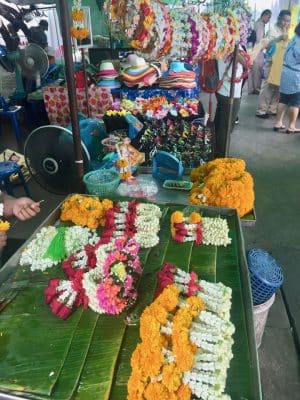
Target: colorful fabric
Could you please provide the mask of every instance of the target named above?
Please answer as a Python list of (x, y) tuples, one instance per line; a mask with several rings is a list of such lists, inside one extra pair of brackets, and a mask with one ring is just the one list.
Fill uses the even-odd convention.
[[(51, 125), (67, 126), (70, 122), (70, 115), (68, 95), (67, 88), (58, 86), (45, 86), (43, 90), (44, 101), (49, 120)], [(101, 118), (107, 110), (111, 108), (113, 100), (110, 90), (108, 89), (96, 86), (91, 86), (88, 90), (88, 94), (91, 118)], [(77, 97), (78, 110), (87, 116), (87, 109), (86, 98), (84, 89), (76, 89)]]

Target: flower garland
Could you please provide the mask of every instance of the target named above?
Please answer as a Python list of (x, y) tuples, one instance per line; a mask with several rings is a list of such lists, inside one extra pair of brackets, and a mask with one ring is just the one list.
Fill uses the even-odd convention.
[(174, 211), (171, 216), (171, 232), (172, 238), (176, 241), (180, 243), (191, 241), (195, 241), (196, 245), (201, 245), (202, 241), (201, 214), (194, 212), (192, 212), (189, 217), (184, 217), (183, 213), (179, 211)]
[(139, 277), (142, 273), (141, 266), (138, 255), (139, 246), (134, 239), (128, 239), (120, 238), (109, 244), (100, 244), (95, 253), (98, 266), (83, 275), (82, 284), (88, 299), (88, 306), (97, 313), (115, 314), (119, 314), (134, 303), (137, 297), (137, 292), (135, 286)]
[(176, 8), (169, 9), (158, 0), (133, 0), (126, 3), (112, 0), (110, 10), (112, 15), (122, 28), (126, 38), (130, 41), (132, 47), (146, 54), (148, 59), (159, 59), (165, 55), (169, 59), (183, 59), (197, 63), (202, 60), (221, 59), (232, 53), (236, 44), (246, 45), (248, 32), (250, 27), (251, 14), (247, 5), (240, 1), (232, 4), (230, 9), (226, 9), (223, 15), (213, 14), (200, 15), (194, 7), (189, 7), (184, 9)]
[[(231, 336), (234, 332), (234, 327), (229, 320), (229, 313), (223, 314), (205, 310), (208, 304), (221, 304), (226, 303), (226, 309), (230, 311), (231, 303), (231, 290), (223, 285), (203, 282), (203, 288), (199, 291), (200, 286), (197, 282), (196, 274), (190, 279), (190, 275), (170, 264), (161, 271), (159, 278), (159, 285), (165, 273), (172, 276), (152, 304), (145, 309), (140, 320), (140, 334), (142, 342), (138, 344), (132, 355), (131, 362), (132, 372), (128, 382), (128, 400), (139, 399), (159, 399), (166, 400), (173, 399), (190, 400), (192, 395), (199, 399), (226, 399), (225, 391), (226, 374), (232, 355), (231, 349), (233, 341)], [(189, 297), (184, 297), (185, 293), (184, 288), (189, 286), (191, 279), (196, 286)], [(184, 286), (179, 286), (175, 280), (183, 282)]]
[(73, 3), (71, 15), (73, 21), (73, 25), (70, 30), (71, 34), (72, 37), (78, 40), (82, 40), (88, 37), (89, 35), (89, 31), (84, 25), (84, 12), (81, 5), (81, 0), (73, 0)]
[(64, 202), (61, 208), (61, 212), (60, 219), (63, 221), (70, 221), (77, 225), (86, 226), (91, 229), (94, 229), (100, 226), (103, 226), (105, 222), (104, 215), (107, 210), (113, 208), (113, 203), (111, 200), (105, 199), (101, 201), (97, 198), (76, 194), (71, 196), (66, 200)]
[(202, 217), (199, 213), (193, 212), (187, 217), (184, 216), (183, 212), (179, 211), (174, 211), (171, 216), (171, 234), (173, 239), (178, 242), (181, 243), (192, 241), (197, 245), (204, 244), (202, 245), (226, 246), (231, 243), (231, 239), (229, 236), (229, 227), (226, 219)]
[(232, 208), (236, 208), (238, 213), (241, 217), (250, 212), (254, 206), (254, 184), (252, 176), (245, 170), (246, 165), (244, 160), (231, 158), (220, 158), (209, 162), (199, 167), (192, 170), (190, 176), (191, 180), (194, 184), (189, 196), (190, 204), (215, 206)]
[(56, 278), (50, 279), (47, 287), (44, 291), (45, 297), (45, 301), (50, 307), (53, 313), (60, 318), (65, 320), (71, 315), (75, 308), (80, 307), (82, 304), (86, 310), (88, 303), (88, 298), (86, 295), (82, 285), (83, 270), (78, 270), (73, 276), (70, 280), (64, 280)]
[(37, 270), (43, 271), (57, 264), (72, 253), (88, 243), (95, 244), (99, 238), (96, 233), (87, 228), (76, 226), (65, 228), (57, 228), (53, 226), (49, 226), (41, 229), (41, 231), (37, 233), (35, 238), (30, 242), (21, 254), (20, 263), (21, 266), (29, 264), (32, 271)]
[(150, 203), (140, 203), (133, 201), (129, 202), (119, 202), (114, 208), (107, 211), (105, 215), (106, 222), (105, 223), (105, 228), (102, 234), (102, 243), (107, 243), (116, 237), (125, 237), (134, 238), (142, 248), (148, 248), (156, 246), (159, 242), (158, 233), (160, 229), (159, 220), (161, 216), (161, 211), (158, 206)]

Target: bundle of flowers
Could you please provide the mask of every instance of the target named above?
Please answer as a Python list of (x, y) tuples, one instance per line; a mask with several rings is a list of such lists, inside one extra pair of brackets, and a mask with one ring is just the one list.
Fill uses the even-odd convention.
[(147, 99), (142, 98), (138, 98), (134, 101), (123, 99), (121, 103), (115, 103), (114, 107), (118, 108), (123, 111), (126, 110), (136, 115), (140, 115), (144, 116), (149, 119), (155, 119), (160, 120), (164, 118), (169, 114), (173, 116), (180, 116), (185, 118), (198, 115), (199, 100), (195, 99), (183, 98), (178, 98), (174, 100), (169, 100), (164, 96), (153, 96)]
[(49, 280), (47, 288), (44, 291), (46, 304), (50, 306), (52, 312), (60, 318), (67, 319), (81, 304), (85, 308), (89, 307), (94, 311), (101, 314), (118, 314), (135, 303), (137, 296), (136, 286), (138, 279), (142, 272), (141, 266), (138, 255), (139, 246), (135, 240), (122, 237), (105, 244), (100, 240), (93, 246), (88, 244), (79, 249), (62, 262), (62, 267), (68, 279), (53, 278)]
[(183, 212), (179, 211), (175, 211), (171, 216), (171, 235), (174, 240), (180, 243), (194, 241), (197, 246), (201, 244), (205, 245), (226, 246), (231, 243), (231, 239), (229, 236), (229, 229), (227, 220), (219, 217), (215, 218), (207, 217), (202, 217), (198, 212), (192, 212), (189, 216), (185, 216)]
[(188, 400), (192, 397), (205, 400), (213, 399), (220, 400), (231, 398), (224, 394), (226, 379), (226, 374), (232, 355), (231, 348), (233, 343), (232, 336), (234, 332), (234, 327), (227, 317), (223, 317), (215, 311), (206, 311), (206, 304), (210, 302), (220, 305), (224, 302), (230, 308), (229, 289), (219, 291), (219, 284), (212, 284), (204, 285), (199, 292), (198, 287), (192, 290), (192, 294), (186, 298), (184, 288), (189, 286), (189, 276), (181, 271), (174, 267), (175, 271), (171, 271), (175, 279), (182, 282), (181, 287), (171, 283), (166, 287), (150, 306), (145, 309), (140, 320), (140, 334), (142, 341), (136, 348), (132, 355), (131, 362), (132, 372), (128, 382), (128, 400), (146, 400), (155, 399), (166, 400), (173, 399)]
[(193, 212), (187, 217), (184, 216), (183, 212), (175, 211), (171, 216), (171, 232), (172, 238), (176, 241), (181, 243), (191, 241), (195, 241), (196, 244), (199, 245), (202, 243), (202, 237), (201, 216), (199, 213)]
[(66, 199), (62, 205), (60, 219), (63, 221), (70, 221), (77, 225), (90, 227), (88, 228), (93, 229), (104, 225), (105, 220), (104, 215), (107, 210), (113, 207), (113, 203), (111, 200), (105, 199), (101, 201), (97, 198), (75, 194)]
[(68, 227), (59, 227), (49, 226), (41, 229), (41, 231), (37, 233), (35, 237), (27, 246), (21, 254), (20, 265), (30, 265), (31, 271), (38, 270), (43, 271), (57, 264), (61, 261), (86, 244), (95, 244), (99, 239), (96, 233), (90, 229), (78, 226)]
[(88, 299), (88, 306), (94, 311), (101, 314), (118, 314), (135, 303), (137, 296), (136, 286), (138, 279), (142, 272), (141, 265), (139, 260), (138, 253), (140, 247), (134, 239), (118, 238), (108, 244), (102, 244), (96, 245), (96, 267), (88, 272), (84, 273), (82, 282), (85, 293)]
[(198, 205), (204, 205), (235, 208), (241, 217), (250, 212), (254, 206), (254, 184), (252, 176), (245, 170), (246, 164), (244, 160), (232, 158), (218, 158), (192, 170), (190, 176), (191, 180), (194, 184), (189, 196), (190, 203)]
[(134, 238), (142, 248), (147, 248), (156, 246), (159, 241), (158, 233), (160, 229), (159, 221), (161, 216), (161, 211), (158, 206), (150, 203), (140, 203), (133, 201), (129, 202), (119, 202), (111, 209), (105, 213), (105, 227), (102, 236), (102, 243), (108, 243), (112, 238), (123, 237)]

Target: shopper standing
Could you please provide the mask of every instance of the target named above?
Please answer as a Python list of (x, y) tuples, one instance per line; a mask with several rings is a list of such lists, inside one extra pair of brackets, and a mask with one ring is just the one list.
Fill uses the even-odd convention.
[[(264, 65), (264, 54), (262, 49), (253, 62), (252, 67), (248, 75), (248, 92), (251, 94), (258, 94), (261, 88), (263, 67)], [(270, 20), (272, 14), (271, 10), (267, 9), (262, 12), (260, 18), (256, 22), (254, 26), (254, 30), (256, 38), (255, 44), (259, 44), (265, 36), (265, 26)]]
[(280, 97), (274, 130), (277, 131), (283, 128), (283, 119), (286, 107), (289, 106), (289, 124), (286, 133), (300, 133), (300, 129), (295, 128), (299, 112), (300, 102), (300, 22), (295, 29), (295, 36), (289, 44), (284, 56), (280, 85)]
[(268, 57), (265, 68), (265, 79), (260, 93), (258, 107), (255, 115), (260, 118), (269, 118), (269, 115), (275, 115), (277, 111), (277, 107), (279, 99), (279, 88), (281, 71), (283, 60), (284, 52), (288, 43), (288, 32), (291, 22), (291, 14), (289, 10), (282, 10), (279, 14), (277, 22), (268, 32), (266, 38), (266, 47), (269, 51), (273, 45), (276, 45), (274, 54)]
[[(224, 157), (226, 152), (228, 118), (230, 113), (230, 95), (231, 79), (233, 71), (233, 55), (225, 60), (218, 60), (218, 69), (222, 84), (220, 88), (216, 93), (217, 105), (214, 122), (215, 128), (215, 136), (216, 140), (215, 157)], [(232, 131), (238, 116), (240, 106), (242, 89), (242, 81), (240, 78), (235, 84), (234, 90), (233, 109), (230, 133)], [(236, 76), (238, 77), (242, 75), (247, 66), (246, 60), (239, 51), (237, 55), (237, 61)]]

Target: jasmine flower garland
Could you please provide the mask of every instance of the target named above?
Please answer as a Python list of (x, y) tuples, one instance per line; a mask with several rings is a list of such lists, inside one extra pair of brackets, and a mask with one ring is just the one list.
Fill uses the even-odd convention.
[(111, 209), (106, 211), (105, 216), (105, 228), (102, 234), (102, 242), (106, 243), (115, 238), (120, 237), (125, 237), (134, 238), (142, 248), (147, 248), (156, 246), (159, 242), (158, 231), (159, 233), (160, 227), (159, 220), (162, 214), (160, 208), (156, 205), (149, 203), (140, 203), (133, 201), (129, 202), (119, 202)]
[(229, 236), (229, 228), (226, 219), (218, 218), (209, 218), (203, 217), (202, 220), (203, 240), (203, 244), (208, 245), (222, 246), (226, 246), (231, 243), (231, 239)]
[(28, 245), (22, 253), (20, 260), (20, 265), (30, 265), (31, 271), (38, 270), (43, 271), (57, 264), (72, 253), (88, 243), (93, 244), (98, 241), (99, 238), (95, 232), (87, 228), (76, 226), (66, 228), (50, 226), (48, 227), (44, 227)]

